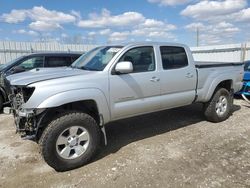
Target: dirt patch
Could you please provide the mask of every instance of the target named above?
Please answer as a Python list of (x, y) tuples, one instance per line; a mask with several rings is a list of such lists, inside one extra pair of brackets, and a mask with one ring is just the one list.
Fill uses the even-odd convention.
[(201, 111), (202, 109), (201, 105), (195, 105), (156, 113), (112, 123), (107, 126), (108, 146), (103, 148), (95, 159), (89, 164), (81, 168), (72, 171), (61, 173), (57, 173), (44, 162), (40, 156), (37, 144), (30, 141), (21, 140), (19, 136), (15, 134), (15, 130), (11, 116), (0, 115), (0, 187), (112, 187), (250, 187), (250, 106), (240, 100), (236, 100), (234, 108), (235, 112), (227, 121), (216, 124), (205, 121)]
[(17, 147), (22, 145), (22, 143), (20, 142), (13, 142), (15, 143), (11, 143), (10, 146), (11, 147)]

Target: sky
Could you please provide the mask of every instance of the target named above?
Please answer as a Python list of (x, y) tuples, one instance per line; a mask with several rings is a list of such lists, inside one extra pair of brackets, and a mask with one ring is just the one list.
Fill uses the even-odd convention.
[(32, 0), (1, 0), (0, 5), (0, 40), (23, 41), (47, 41), (67, 43), (108, 44), (135, 41), (160, 41), (184, 43), (190, 46), (197, 46), (197, 29), (199, 32), (199, 45), (212, 45), (234, 43), (240, 43), (250, 41), (250, 1), (248, 0), (128, 0), (124, 1), (114, 0)]

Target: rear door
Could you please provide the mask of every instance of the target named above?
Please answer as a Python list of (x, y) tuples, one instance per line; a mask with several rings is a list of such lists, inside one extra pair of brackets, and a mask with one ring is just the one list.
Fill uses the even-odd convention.
[(114, 74), (110, 73), (109, 82), (110, 80), (110, 93), (111, 115), (113, 120), (145, 113), (160, 109), (160, 86), (159, 73), (157, 70), (157, 65), (154, 48), (153, 46), (144, 46), (142, 47), (134, 47), (126, 51), (120, 58), (117, 62), (125, 61), (129, 61), (133, 64), (134, 72), (127, 74)]
[(69, 66), (73, 63), (71, 63), (72, 59), (71, 61), (71, 56), (46, 56), (45, 59), (45, 67), (60, 67)]
[(161, 84), (162, 108), (169, 108), (181, 106), (191, 104), (195, 97), (195, 91), (197, 78), (195, 66), (189, 63), (185, 48), (181, 47), (171, 46), (160, 46), (160, 50), (162, 71), (160, 72)]

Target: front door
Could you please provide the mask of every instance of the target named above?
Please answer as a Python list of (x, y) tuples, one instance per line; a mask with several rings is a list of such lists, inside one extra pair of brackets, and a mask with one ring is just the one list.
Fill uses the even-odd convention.
[(109, 80), (110, 82), (110, 93), (111, 115), (113, 120), (145, 113), (154, 111), (161, 108), (159, 99), (160, 97), (160, 83), (159, 74), (156, 70), (157, 66), (154, 49), (153, 46), (146, 46), (144, 47), (136, 47), (129, 50), (122, 55), (118, 62), (125, 61), (130, 61), (133, 65), (133, 72), (128, 74), (110, 74)]

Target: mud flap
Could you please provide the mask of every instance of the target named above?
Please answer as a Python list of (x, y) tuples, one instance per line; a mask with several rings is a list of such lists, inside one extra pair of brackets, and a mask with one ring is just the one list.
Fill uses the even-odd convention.
[(234, 89), (231, 89), (230, 92), (230, 114), (232, 114), (234, 110), (233, 111), (234, 105)]
[(104, 141), (104, 145), (107, 146), (107, 139), (105, 127), (104, 123), (103, 116), (102, 114), (99, 114), (100, 124), (100, 126), (102, 133)]

